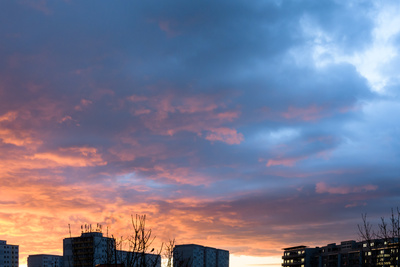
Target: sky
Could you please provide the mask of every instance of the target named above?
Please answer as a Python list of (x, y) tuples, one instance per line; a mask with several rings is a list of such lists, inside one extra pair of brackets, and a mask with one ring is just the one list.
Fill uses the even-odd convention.
[(23, 267), (29, 254), (62, 254), (62, 238), (80, 235), (80, 225), (100, 223), (116, 236), (129, 235), (131, 215), (146, 214), (148, 226), (161, 243), (174, 238), (178, 244), (193, 243), (230, 250), (232, 266), (279, 266), (283, 248), (297, 245), (318, 246), (359, 238), (357, 227), (364, 212), (373, 221), (389, 214), (392, 207), (397, 207), (400, 199), (400, 123), (399, 67), (400, 61), (400, 5), (398, 1), (285, 0), (157, 1), (118, 0), (76, 1), (17, 0), (0, 2), (0, 239), (20, 246), (20, 262)]

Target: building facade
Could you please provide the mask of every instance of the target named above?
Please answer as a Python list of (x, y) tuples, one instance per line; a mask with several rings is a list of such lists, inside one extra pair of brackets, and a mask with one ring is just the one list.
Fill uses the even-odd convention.
[(287, 267), (311, 267), (315, 266), (316, 261), (316, 257), (318, 250), (317, 248), (309, 248), (305, 246), (298, 246), (294, 247), (284, 248), (283, 262), (282, 266)]
[(0, 267), (18, 267), (19, 263), (19, 246), (17, 245), (10, 245), (4, 240), (0, 240)]
[(229, 251), (225, 250), (208, 247), (192, 244), (187, 244), (183, 245), (175, 245), (173, 252), (173, 266), (176, 267), (229, 267)]
[(344, 241), (339, 244), (334, 243), (321, 247), (310, 248), (305, 246), (301, 246), (286, 248), (284, 248), (284, 253), (282, 257), (283, 261), (282, 266), (285, 267), (365, 267), (396, 267), (400, 266), (399, 255), (400, 249), (400, 243), (396, 240), (391, 240), (375, 239), (369, 241), (357, 242), (353, 240), (348, 241)]
[(27, 266), (30, 267), (63, 267), (63, 256), (44, 254), (38, 254), (36, 255), (29, 255), (27, 261)]
[(112, 263), (113, 257), (112, 253), (115, 246), (115, 240), (112, 238), (104, 237), (102, 233), (98, 232), (86, 232), (82, 233), (80, 237), (76, 237), (66, 238), (63, 241), (63, 255), (64, 267), (93, 267), (100, 264), (108, 263)]
[(82, 233), (80, 237), (65, 238), (63, 241), (63, 257), (64, 267), (94, 267), (100, 265), (111, 265), (122, 265), (126, 267), (134, 267), (138, 266), (145, 267), (161, 267), (161, 256), (159, 255), (144, 253), (140, 253), (118, 250), (116, 248), (116, 242), (114, 238), (106, 237), (105, 238), (101, 232), (92, 232), (91, 231)]

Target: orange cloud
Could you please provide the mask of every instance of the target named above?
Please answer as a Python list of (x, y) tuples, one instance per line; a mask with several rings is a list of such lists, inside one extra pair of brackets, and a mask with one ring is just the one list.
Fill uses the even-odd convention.
[(17, 117), (17, 112), (13, 111), (10, 111), (5, 114), (0, 116), (0, 122), (5, 121), (14, 121)]
[(17, 146), (24, 146), (28, 145), (35, 144), (37, 145), (43, 143), (39, 140), (36, 140), (31, 137), (29, 133), (22, 131), (13, 130), (5, 129), (0, 129), (0, 139), (3, 143), (7, 144), (11, 144)]
[(98, 154), (97, 149), (89, 147), (74, 147), (70, 148), (63, 148), (59, 149), (60, 150), (56, 152), (36, 153), (30, 158), (48, 161), (55, 164), (49, 164), (56, 167), (65, 166), (85, 167), (86, 166), (98, 166), (108, 164), (102, 158), (100, 154)]
[(32, 137), (32, 133), (28, 130), (24, 129), (19, 126), (15, 127), (14, 124), (18, 117), (18, 113), (13, 111), (12, 111), (0, 116), (0, 139), (3, 143), (7, 144), (11, 144), (17, 146), (21, 146), (38, 145), (42, 143), (41, 141), (36, 139)]

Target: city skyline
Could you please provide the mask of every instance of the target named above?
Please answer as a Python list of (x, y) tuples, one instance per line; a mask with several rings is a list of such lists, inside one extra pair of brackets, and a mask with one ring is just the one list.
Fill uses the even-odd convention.
[(397, 1), (277, 0), (243, 1), (136, 1), (19, 0), (0, 3), (0, 239), (20, 246), (20, 265), (25, 266), (28, 254), (60, 254), (62, 239), (69, 236), (69, 224), (73, 235), (79, 234), (81, 225), (100, 223), (116, 236), (129, 235), (131, 215), (146, 215), (148, 224), (160, 243), (175, 237), (177, 244), (192, 243), (229, 250), (231, 267), (277, 266), (281, 264), (282, 248), (300, 245), (313, 246), (346, 240), (357, 240), (361, 214), (367, 213), (371, 222), (390, 216), (391, 208), (398, 207), (400, 162), (399, 89), (400, 5)]

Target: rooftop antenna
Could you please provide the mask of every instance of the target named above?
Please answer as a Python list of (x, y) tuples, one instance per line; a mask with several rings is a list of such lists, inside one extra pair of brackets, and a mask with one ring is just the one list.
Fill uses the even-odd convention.
[(70, 239), (72, 237), (71, 233), (71, 229), (70, 224), (68, 224), (69, 230)]

